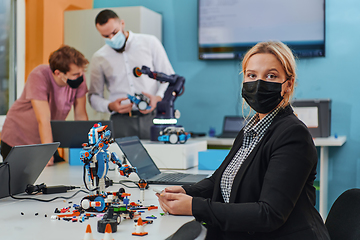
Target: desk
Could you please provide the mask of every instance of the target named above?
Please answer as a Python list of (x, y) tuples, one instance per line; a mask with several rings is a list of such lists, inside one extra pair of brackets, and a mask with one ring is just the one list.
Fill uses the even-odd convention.
[[(97, 232), (97, 222), (100, 218), (91, 218), (83, 223), (76, 222), (74, 223), (61, 220), (51, 220), (55, 208), (64, 208), (74, 204), (79, 204), (81, 199), (87, 194), (81, 193), (69, 200), (60, 199), (47, 203), (29, 200), (14, 200), (9, 197), (0, 199), (0, 239), (19, 239), (36, 240), (43, 239), (62, 240), (66, 239), (73, 240), (81, 240), (84, 236), (87, 224), (91, 225), (93, 235), (94, 239), (99, 240), (104, 239), (104, 234)], [(155, 215), (157, 217), (152, 224), (143, 227), (149, 234), (141, 239), (155, 240), (165, 239), (178, 229), (183, 224), (194, 219), (192, 216), (175, 216), (169, 215), (161, 216), (162, 209), (146, 211), (143, 216)], [(82, 166), (70, 166), (66, 163), (62, 163), (54, 166), (45, 168), (37, 181), (37, 185), (43, 182), (48, 186), (61, 185), (66, 185), (83, 186), (82, 177)], [(130, 235), (135, 229), (133, 220), (127, 219), (121, 222), (116, 233), (113, 233), (113, 239), (140, 239), (139, 237)], [(145, 190), (145, 205), (153, 204), (158, 206), (157, 198), (151, 188), (154, 186), (159, 189), (163, 189), (165, 186), (152, 185), (149, 190)], [(130, 201), (137, 201), (140, 196), (140, 190), (136, 188), (130, 188), (125, 190), (133, 195), (130, 196)], [(107, 176), (115, 181), (127, 179), (121, 176), (117, 172), (111, 171)], [(44, 195), (32, 196), (37, 198), (48, 199), (53, 198), (54, 194), (49, 195)], [(122, 185), (116, 185), (109, 188), (109, 191), (117, 191)], [(130, 179), (137, 181), (138, 178), (136, 174), (131, 174)], [(73, 190), (61, 196), (70, 196), (77, 191)], [(198, 170), (194, 169), (188, 172), (195, 172)], [(25, 215), (20, 215), (22, 211)], [(38, 213), (37, 217), (34, 213)], [(27, 197), (30, 195), (23, 195)]]
[(207, 141), (203, 140), (192, 139), (190, 138), (186, 143), (182, 144), (166, 144), (162, 142), (157, 142), (146, 140), (140, 140), (145, 148), (159, 169), (176, 169), (181, 170), (192, 168), (198, 166), (198, 155), (199, 151), (206, 151), (207, 147)]
[[(320, 147), (320, 187), (319, 194), (320, 192), (319, 201), (319, 213), (325, 221), (327, 215), (328, 207), (327, 201), (328, 197), (328, 147), (341, 146), (346, 142), (346, 136), (340, 136), (336, 138), (332, 136), (327, 138), (314, 138), (314, 142), (315, 146)], [(227, 147), (231, 147), (235, 139), (226, 139), (210, 137), (199, 138), (207, 141), (208, 148), (213, 148), (217, 146), (221, 146), (222, 148)]]
[(199, 138), (194, 138), (197, 139), (206, 140), (207, 142), (208, 148), (231, 148), (235, 139), (233, 138), (226, 138), (208, 137), (201, 137)]

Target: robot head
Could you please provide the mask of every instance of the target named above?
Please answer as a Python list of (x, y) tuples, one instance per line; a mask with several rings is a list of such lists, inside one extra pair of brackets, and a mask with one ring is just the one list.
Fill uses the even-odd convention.
[(88, 134), (89, 145), (93, 145), (96, 144), (96, 143), (100, 137), (102, 133), (103, 132), (104, 132), (107, 127), (107, 125), (103, 126), (102, 125), (100, 121), (99, 123), (95, 124), (94, 125), (90, 130)]

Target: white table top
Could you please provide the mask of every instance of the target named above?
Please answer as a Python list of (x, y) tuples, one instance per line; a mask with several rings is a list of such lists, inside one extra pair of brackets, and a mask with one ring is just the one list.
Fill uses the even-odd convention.
[[(100, 240), (104, 238), (104, 234), (97, 232), (97, 221), (102, 218), (91, 218), (82, 223), (78, 222), (73, 223), (62, 220), (51, 220), (51, 215), (57, 215), (53, 213), (56, 207), (60, 209), (80, 203), (81, 199), (87, 194), (81, 193), (69, 200), (60, 199), (47, 203), (30, 200), (15, 200), (9, 197), (0, 199), (0, 239), (25, 239), (30, 240), (47, 239), (58, 240), (69, 239), (80, 240), (84, 237), (87, 224), (91, 225), (93, 235), (94, 239)], [(154, 223), (143, 227), (149, 234), (142, 239), (165, 239), (177, 230), (180, 226), (189, 221), (193, 220), (193, 216), (177, 216), (169, 215), (161, 216), (162, 209), (147, 211), (141, 215), (144, 217), (154, 215), (158, 218), (152, 221)], [(65, 163), (50, 167), (46, 167), (35, 184), (39, 184), (44, 182), (47, 186), (64, 185), (83, 186), (82, 177), (82, 166), (72, 166)], [(122, 221), (118, 227), (117, 232), (112, 234), (114, 239), (139, 239), (139, 237), (130, 235), (135, 229), (133, 220), (127, 219)], [(153, 185), (147, 190), (145, 190), (145, 198), (144, 205), (148, 205), (152, 204), (159, 206), (155, 193), (150, 189), (154, 187), (162, 190), (165, 186)], [(137, 188), (126, 188), (126, 192), (131, 193), (130, 200), (136, 202), (140, 197), (140, 190)], [(127, 179), (114, 171), (108, 173), (108, 177), (115, 181)], [(59, 195), (50, 194), (48, 195), (30, 195), (33, 197), (44, 199), (49, 199)], [(122, 185), (117, 184), (107, 189), (110, 191), (117, 191)], [(60, 195), (63, 196), (70, 196), (76, 192), (76, 190), (72, 190)], [(137, 174), (132, 174), (129, 179), (138, 181)], [(197, 168), (189, 171), (198, 172)], [(27, 195), (18, 195), (19, 196), (30, 197)], [(34, 213), (38, 213), (37, 217)], [(69, 204), (70, 200), (73, 203)], [(209, 171), (203, 171), (209, 173)]]
[(316, 146), (342, 146), (346, 141), (346, 136), (339, 136), (337, 137), (331, 136), (327, 138), (314, 138), (315, 147)]
[(207, 136), (205, 137), (201, 137), (195, 138), (193, 139), (206, 140), (208, 145), (226, 146), (232, 146), (235, 139), (236, 138), (223, 138), (211, 137)]
[[(329, 136), (331, 137), (323, 138), (313, 138), (315, 146), (342, 146), (346, 141), (346, 136), (339, 136), (337, 137), (333, 136)], [(233, 143), (235, 139), (231, 138), (225, 138), (207, 137), (202, 137), (198, 138), (194, 138), (197, 139), (206, 140), (208, 145), (227, 146), (232, 146)]]

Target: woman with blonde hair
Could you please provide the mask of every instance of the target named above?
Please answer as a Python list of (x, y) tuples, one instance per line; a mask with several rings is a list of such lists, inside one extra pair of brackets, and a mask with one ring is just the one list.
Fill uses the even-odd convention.
[(311, 136), (307, 128), (294, 114), (288, 101), (293, 93), (296, 75), (295, 71), (296, 65), (294, 57), (290, 49), (284, 44), (280, 42), (261, 42), (248, 51), (243, 60), (242, 65), (244, 77), (242, 89), (242, 96), (247, 103), (256, 113), (239, 133), (229, 153), (219, 168), (209, 177), (193, 185), (167, 187), (161, 194), (157, 194), (161, 206), (164, 211), (177, 215), (193, 215), (198, 222), (206, 223), (207, 232), (206, 239), (267, 239), (290, 240), (328, 240), (329, 236), (323, 221), (315, 207), (315, 190), (313, 183), (316, 177), (317, 153)]

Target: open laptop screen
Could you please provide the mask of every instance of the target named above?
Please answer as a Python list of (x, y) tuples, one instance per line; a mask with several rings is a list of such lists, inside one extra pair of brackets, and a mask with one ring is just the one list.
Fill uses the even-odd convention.
[(245, 123), (245, 121), (243, 117), (225, 117), (224, 127), (223, 131), (226, 132), (239, 132), (241, 130)]
[[(4, 161), (10, 165), (11, 183), (11, 190), (12, 194), (24, 193), (27, 185), (35, 182), (56, 150), (60, 143), (56, 142), (54, 143), (40, 144), (28, 145), (14, 146)], [(4, 165), (0, 169), (0, 198), (4, 197), (9, 196), (9, 179), (8, 168)]]
[(52, 120), (51, 123), (53, 138), (53, 142), (61, 142), (60, 148), (82, 148), (82, 143), (88, 143), (88, 133), (93, 126), (97, 123), (101, 122), (103, 126), (108, 125), (108, 129), (113, 133), (113, 126), (112, 121), (93, 120), (89, 121), (68, 121)]
[(161, 173), (142, 144), (137, 136), (132, 136), (134, 137), (116, 138), (115, 140), (118, 145), (125, 156), (133, 167), (137, 167), (138, 175), (141, 179), (149, 179)]

